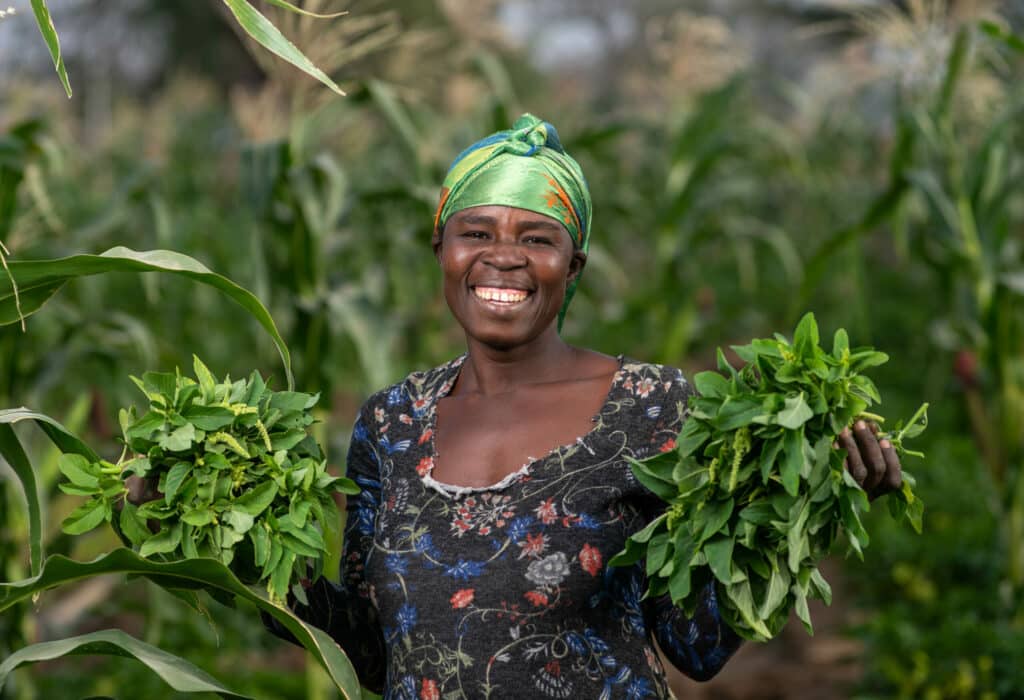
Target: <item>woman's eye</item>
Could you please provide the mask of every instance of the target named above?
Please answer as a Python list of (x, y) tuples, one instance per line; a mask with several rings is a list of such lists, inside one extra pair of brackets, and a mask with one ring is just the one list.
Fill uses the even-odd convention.
[(525, 239), (527, 243), (545, 245), (551, 245), (551, 239), (547, 237), (543, 236), (530, 236)]
[(487, 233), (482, 231), (476, 230), (470, 230), (462, 233), (461, 236), (467, 238), (482, 239), (487, 237)]

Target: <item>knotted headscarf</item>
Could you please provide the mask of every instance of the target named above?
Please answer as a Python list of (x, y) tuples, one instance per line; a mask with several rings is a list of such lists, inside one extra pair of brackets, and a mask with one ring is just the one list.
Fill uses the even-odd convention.
[[(554, 126), (529, 114), (525, 114), (514, 122), (512, 130), (500, 131), (475, 143), (458, 155), (445, 177), (435, 218), (435, 235), (439, 236), (449, 218), (455, 213), (467, 208), (486, 205), (503, 205), (529, 210), (555, 219), (564, 225), (572, 238), (575, 248), (587, 252), (589, 245), (592, 205), (588, 186), (578, 163), (565, 152)], [(558, 318), (559, 330), (579, 279), (578, 275), (567, 287), (565, 299)]]

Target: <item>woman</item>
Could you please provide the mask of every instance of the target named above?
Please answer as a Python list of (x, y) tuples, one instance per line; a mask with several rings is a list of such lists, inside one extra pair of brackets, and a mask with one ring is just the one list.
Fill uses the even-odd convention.
[[(652, 639), (681, 671), (700, 680), (713, 676), (740, 645), (740, 639), (720, 620), (713, 587), (708, 587), (693, 619), (687, 619), (665, 598), (641, 600), (645, 584), (642, 567), (608, 568), (605, 562), (623, 548), (626, 538), (663, 510), (664, 504), (633, 478), (626, 457), (641, 459), (673, 448), (692, 389), (678, 370), (572, 347), (559, 337), (561, 321), (586, 262), (591, 214), (589, 192), (579, 166), (565, 153), (552, 126), (526, 114), (513, 127), (474, 144), (457, 158), (445, 179), (435, 222), (433, 249), (442, 272), (446, 302), (465, 333), (468, 353), (440, 367), (417, 373), (371, 397), (359, 412), (348, 458), (348, 472), (364, 490), (349, 502), (342, 587), (320, 580), (308, 593), (310, 604), (297, 612), (329, 631), (351, 657), (363, 684), (391, 698), (661, 698), (670, 696)], [(893, 448), (860, 423), (852, 435), (841, 436), (852, 473), (875, 495), (899, 486), (900, 470)]]

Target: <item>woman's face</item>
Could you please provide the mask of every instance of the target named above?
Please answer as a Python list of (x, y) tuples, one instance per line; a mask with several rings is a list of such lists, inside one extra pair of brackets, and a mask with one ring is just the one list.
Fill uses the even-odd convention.
[(449, 307), (470, 338), (495, 348), (506, 350), (531, 342), (546, 331), (557, 332), (554, 324), (564, 299), (567, 285), (581, 271), (586, 259), (584, 252), (575, 250), (569, 233), (561, 223), (552, 218), (526, 210), (505, 206), (487, 205), (464, 209), (453, 215), (446, 224), (441, 239), (435, 243), (435, 251), (442, 269), (445, 295)]

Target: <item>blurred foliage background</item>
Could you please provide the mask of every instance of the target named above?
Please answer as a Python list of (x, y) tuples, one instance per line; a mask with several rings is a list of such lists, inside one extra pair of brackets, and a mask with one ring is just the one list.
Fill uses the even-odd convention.
[[(529, 110), (553, 122), (589, 177), (596, 209), (591, 257), (563, 334), (573, 343), (699, 371), (712, 365), (715, 348), (792, 327), (803, 312), (813, 309), (825, 333), (846, 326), (854, 343), (876, 345), (893, 358), (878, 374), (886, 416), (907, 416), (924, 399), (931, 403), (932, 425), (918, 443), (929, 458), (911, 465), (928, 508), (921, 538), (873, 517), (866, 561), (836, 562), (844, 586), (831, 636), (781, 640), (743, 654), (707, 687), (676, 685), (684, 697), (1024, 698), (1024, 249), (1024, 6), (1016, 0), (692, 0), (683, 3), (658, 0), (305, 0), (306, 10), (350, 12), (332, 21), (298, 16), (260, 5), (285, 34), (349, 93), (344, 99), (242, 39), (218, 2), (54, 0), (50, 4), (76, 91), (68, 101), (55, 77), (25, 1), (0, 20), (0, 239), (13, 259), (51, 258), (121, 246), (182, 251), (255, 292), (269, 306), (294, 355), (298, 390), (322, 392), (320, 435), (340, 471), (354, 410), (372, 390), (461, 352), (462, 337), (443, 303), (429, 236), (439, 183), (450, 160), (467, 144)], [(284, 387), (275, 350), (258, 326), (216, 293), (176, 279), (114, 275), (76, 281), (26, 325), (0, 327), (0, 407), (25, 405), (52, 415), (116, 458), (117, 408), (138, 400), (127, 374), (189, 366), (195, 352), (218, 374), (242, 376), (256, 367)], [(151, 585), (103, 580), (42, 596), (37, 605), (0, 618), (0, 659), (24, 643), (116, 625), (191, 660), (261, 698), (329, 698), (323, 677), (299, 652), (265, 634), (254, 611), (213, 610), (204, 620)], [(130, 687), (135, 697), (174, 697), (131, 661), (81, 659), (19, 671), (0, 696), (17, 700), (111, 695)], [(69, 539), (58, 526), (77, 501), (56, 491), (56, 459), (38, 441), (50, 550), (87, 558), (112, 546), (112, 534)], [(26, 524), (20, 489), (0, 471), (0, 570), (8, 582), (27, 576)], [(811, 693), (799, 679), (818, 678)]]

